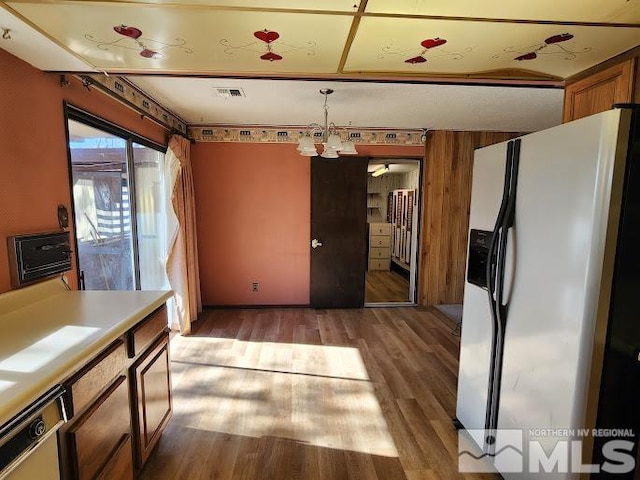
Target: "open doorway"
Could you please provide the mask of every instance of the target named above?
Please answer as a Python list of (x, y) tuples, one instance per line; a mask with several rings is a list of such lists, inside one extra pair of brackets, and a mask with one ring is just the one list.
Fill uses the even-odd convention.
[(416, 304), (417, 264), (417, 256), (419, 241), (419, 209), (421, 166), (421, 161), (417, 159), (381, 158), (370, 158), (368, 166), (367, 197), (368, 251), (365, 291), (365, 305)]

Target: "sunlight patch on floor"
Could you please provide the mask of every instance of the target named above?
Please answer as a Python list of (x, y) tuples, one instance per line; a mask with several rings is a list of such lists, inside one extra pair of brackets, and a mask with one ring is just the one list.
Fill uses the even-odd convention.
[[(171, 342), (180, 342), (179, 354), (172, 357), (174, 392), (174, 414), (185, 427), (253, 437), (274, 436), (291, 439), (312, 445), (391, 457), (398, 455), (359, 351), (355, 348), (268, 342), (251, 342), (232, 339), (194, 337), (177, 337)], [(206, 397), (207, 401), (196, 404), (190, 400), (190, 391)]]

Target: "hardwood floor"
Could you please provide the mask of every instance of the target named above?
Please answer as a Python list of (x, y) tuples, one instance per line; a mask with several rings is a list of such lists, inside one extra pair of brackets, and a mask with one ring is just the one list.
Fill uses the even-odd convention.
[(409, 302), (409, 281), (396, 272), (392, 271), (366, 271), (365, 296), (365, 302), (370, 303), (393, 302)]
[(488, 474), (462, 475), (457, 472), (457, 434), (452, 424), (455, 408), (458, 338), (450, 333), (454, 324), (435, 309), (402, 308), (342, 310), (284, 309), (206, 311), (190, 337), (174, 336), (171, 342), (174, 392), (174, 416), (142, 472), (142, 479), (361, 479), (365, 480), (486, 478), (499, 478)]

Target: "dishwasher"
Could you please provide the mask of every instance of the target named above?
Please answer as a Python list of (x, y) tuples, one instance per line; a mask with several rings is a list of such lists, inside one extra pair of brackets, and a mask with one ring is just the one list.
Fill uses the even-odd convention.
[(61, 425), (67, 421), (67, 416), (64, 401), (64, 388), (57, 385), (33, 403), (0, 428), (0, 480), (60, 480), (58, 455), (57, 432)]

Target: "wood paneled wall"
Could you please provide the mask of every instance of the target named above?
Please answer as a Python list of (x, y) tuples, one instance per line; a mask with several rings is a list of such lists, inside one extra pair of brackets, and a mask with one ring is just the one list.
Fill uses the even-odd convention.
[(504, 141), (519, 135), (515, 133), (497, 132), (434, 131), (429, 133), (426, 144), (423, 190), (423, 213), (419, 292), (419, 305), (428, 305), (462, 303), (466, 265), (466, 258), (473, 158), (475, 149)]

